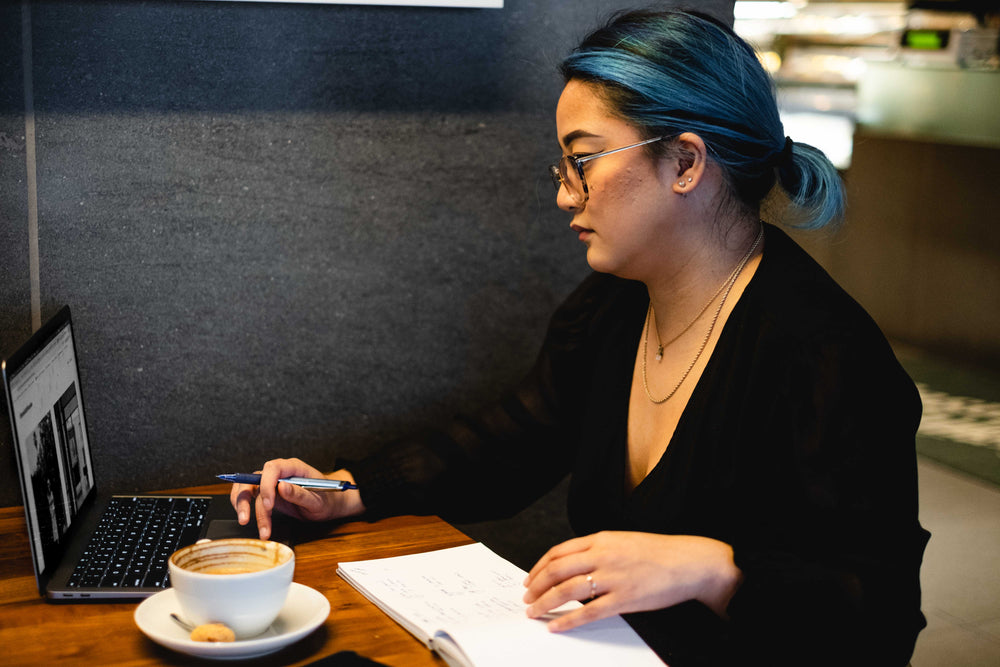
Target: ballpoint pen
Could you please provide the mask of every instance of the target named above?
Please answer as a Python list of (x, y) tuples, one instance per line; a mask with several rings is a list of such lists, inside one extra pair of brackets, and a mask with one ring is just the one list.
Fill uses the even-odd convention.
[[(283, 482), (290, 483), (305, 488), (320, 490), (344, 491), (359, 488), (355, 484), (342, 480), (332, 480), (321, 478), (288, 477), (277, 480)], [(261, 474), (231, 473), (217, 475), (218, 478), (228, 482), (245, 484), (260, 485)]]

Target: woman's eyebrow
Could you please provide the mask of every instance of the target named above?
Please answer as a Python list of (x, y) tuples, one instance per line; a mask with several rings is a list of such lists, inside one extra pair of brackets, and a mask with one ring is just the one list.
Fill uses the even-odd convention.
[(600, 136), (582, 129), (578, 129), (570, 132), (563, 136), (561, 143), (564, 147), (568, 147), (573, 142), (581, 138), (597, 137)]

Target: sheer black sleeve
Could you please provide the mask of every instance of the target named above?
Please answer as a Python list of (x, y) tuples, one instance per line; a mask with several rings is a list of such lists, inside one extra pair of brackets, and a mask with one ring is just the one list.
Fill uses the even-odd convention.
[(786, 487), (757, 492), (764, 500), (747, 503), (761, 516), (745, 517), (756, 528), (733, 543), (736, 562), (743, 572), (745, 581), (729, 606), (735, 644), (751, 655), (770, 656), (774, 664), (906, 665), (924, 620), (920, 613), (919, 567), (928, 535), (918, 523), (914, 438), (920, 417), (920, 401), (914, 385), (897, 364), (887, 345), (882, 349), (834, 337), (828, 342), (787, 350), (789, 360), (766, 387), (773, 392), (765, 418), (777, 455), (788, 460)]
[(500, 401), (472, 415), (459, 415), (446, 427), (389, 443), (361, 461), (339, 461), (337, 465), (348, 468), (358, 481), (364, 503), (372, 514), (406, 513), (411, 514), (435, 513), (453, 522), (477, 521), (512, 516), (548, 491), (569, 473), (574, 455), (577, 404), (573, 397), (587, 382), (587, 366), (580, 361), (587, 347), (588, 331), (596, 309), (617, 281), (595, 274), (583, 282), (552, 317), (542, 348), (531, 370), (515, 390)]

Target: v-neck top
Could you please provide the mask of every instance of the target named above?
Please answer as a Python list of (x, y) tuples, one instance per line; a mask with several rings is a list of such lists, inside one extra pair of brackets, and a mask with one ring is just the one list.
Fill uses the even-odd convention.
[(521, 385), (501, 402), (438, 430), (390, 443), (364, 460), (344, 463), (358, 481), (366, 507), (373, 513), (434, 513), (453, 521), (476, 521), (513, 515), (571, 474), (567, 504), (571, 526), (578, 535), (611, 530), (706, 536), (729, 543), (744, 577), (723, 621), (697, 601), (625, 617), (671, 666), (764, 661), (768, 664), (906, 664), (924, 619), (920, 611), (919, 567), (928, 535), (918, 523), (914, 438), (921, 411), (919, 396), (873, 319), (781, 229), (765, 224), (766, 244), (760, 265), (731, 312), (661, 459), (634, 489), (627, 491), (627, 422), (634, 363), (649, 300), (645, 285), (603, 274), (590, 274), (554, 314), (536, 363)]

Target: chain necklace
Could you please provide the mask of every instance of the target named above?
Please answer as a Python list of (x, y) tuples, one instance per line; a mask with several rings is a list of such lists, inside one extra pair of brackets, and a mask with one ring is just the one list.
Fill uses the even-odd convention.
[[(647, 313), (643, 345), (642, 372), (643, 385), (646, 395), (651, 402), (658, 405), (664, 403), (673, 397), (697, 363), (706, 347), (722, 310), (737, 279), (758, 246), (763, 236), (763, 227), (761, 227), (756, 238), (750, 248), (729, 277), (695, 319), (679, 334), (669, 341), (666, 345), (671, 344), (690, 329), (725, 287), (723, 297), (714, 315), (707, 333), (701, 343), (695, 356), (674, 387), (666, 396), (661, 399), (654, 398), (649, 389), (647, 377), (647, 363), (648, 335), (651, 322), (656, 323), (651, 301)], [(664, 345), (659, 345), (656, 360), (661, 360)]]
[[(739, 269), (738, 267), (725, 283), (724, 281), (699, 312), (682, 331), (665, 343), (660, 340), (655, 314), (652, 309), (652, 303), (650, 303), (647, 315), (647, 320), (651, 319), (657, 342), (657, 351), (654, 359), (658, 362), (662, 360), (664, 348), (670, 345), (686, 333), (704, 314), (730, 281)], [(648, 327), (647, 329), (647, 340), (648, 338)]]

